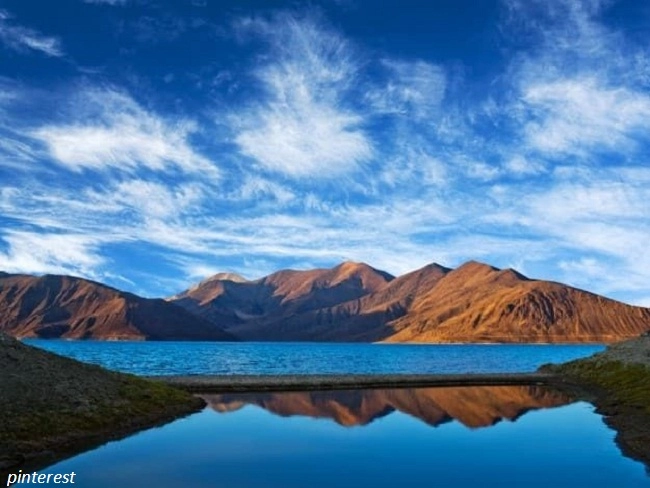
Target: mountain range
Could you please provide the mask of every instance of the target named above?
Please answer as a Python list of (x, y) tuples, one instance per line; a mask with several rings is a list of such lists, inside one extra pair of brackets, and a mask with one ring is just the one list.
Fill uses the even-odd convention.
[(19, 337), (51, 337), (105, 339), (186, 339), (191, 340), (413, 342), (534, 342), (563, 343), (612, 342), (636, 336), (650, 328), (650, 309), (629, 305), (559, 283), (528, 278), (512, 269), (500, 269), (471, 260), (453, 270), (434, 263), (415, 271), (396, 277), (363, 263), (345, 262), (331, 269), (282, 270), (256, 280), (248, 280), (231, 273), (217, 274), (174, 296), (164, 299), (146, 299), (82, 278), (0, 274), (0, 330)]

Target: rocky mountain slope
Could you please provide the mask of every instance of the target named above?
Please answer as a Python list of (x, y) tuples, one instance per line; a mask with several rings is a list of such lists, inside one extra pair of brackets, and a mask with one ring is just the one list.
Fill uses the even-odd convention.
[(188, 312), (182, 308), (161, 299), (147, 299), (123, 292), (92, 281), (73, 277), (48, 275), (39, 277), (3, 273), (0, 277), (0, 331), (18, 337), (35, 337), (48, 338), (133, 340), (146, 339), (233, 340), (232, 336), (209, 322)]
[(418, 342), (611, 342), (636, 336), (650, 328), (650, 309), (628, 305), (558, 283), (539, 280), (531, 280), (511, 269), (501, 270), (478, 262), (469, 262), (445, 275), (429, 292), (421, 295), (413, 303), (408, 313), (391, 324), (396, 333), (387, 340), (394, 342), (412, 341)]
[(611, 342), (636, 336), (650, 327), (650, 309), (628, 305), (558, 283), (530, 279), (511, 269), (503, 270), (472, 261), (453, 270), (434, 264), (396, 278), (359, 263), (345, 263), (329, 270), (282, 271), (256, 281), (213, 278), (173, 298), (174, 302), (215, 323), (244, 340), (369, 341), (410, 342)]
[(284, 270), (254, 281), (236, 280), (214, 277), (170, 299), (174, 303), (217, 324), (244, 340), (350, 340), (351, 332), (338, 327), (351, 327), (343, 322), (343, 318), (359, 315), (358, 306), (348, 310), (332, 311), (342, 304), (352, 304), (383, 289), (394, 280), (392, 276), (362, 263), (345, 262), (333, 268), (302, 271)]
[(88, 280), (61, 276), (37, 277), (0, 273), (0, 330), (19, 337), (48, 337), (114, 339), (244, 340), (257, 341), (434, 342), (535, 342), (564, 343), (613, 342), (633, 337), (650, 329), (650, 309), (628, 305), (559, 283), (530, 279), (511, 269), (500, 269), (473, 261), (452, 270), (434, 263), (397, 278), (362, 263), (346, 262), (330, 269), (283, 270), (257, 280), (248, 280), (233, 274), (218, 274), (167, 300), (144, 299)]

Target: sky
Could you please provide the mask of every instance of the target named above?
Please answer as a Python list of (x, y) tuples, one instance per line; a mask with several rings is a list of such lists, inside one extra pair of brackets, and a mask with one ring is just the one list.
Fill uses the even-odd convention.
[(470, 259), (516, 269), (530, 277), (563, 282), (633, 304), (650, 305), (650, 4), (644, 0), (385, 0), (256, 0), (0, 0), (0, 270), (15, 273), (76, 275), (146, 296), (169, 296), (217, 272), (236, 272), (252, 280), (283, 268), (331, 267), (348, 260), (361, 261), (398, 276), (433, 262), (454, 268)]

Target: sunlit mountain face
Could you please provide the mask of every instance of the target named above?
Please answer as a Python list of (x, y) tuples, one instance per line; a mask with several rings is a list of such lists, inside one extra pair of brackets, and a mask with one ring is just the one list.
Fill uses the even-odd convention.
[(647, 157), (650, 139), (649, 51), (650, 15), (644, 0), (525, 0), (349, 1), (4, 0), (0, 12), (0, 269), (11, 273), (75, 275), (148, 297), (170, 296), (218, 272), (235, 273), (251, 281), (282, 269), (329, 269), (344, 261), (365, 262), (396, 277), (434, 262), (451, 269), (473, 259), (542, 279), (557, 281), (637, 305), (650, 303), (647, 203), (650, 196)]
[(546, 388), (533, 386), (499, 386), (495, 387), (457, 387), (401, 389), (340, 391), (201, 395), (214, 410), (225, 413), (251, 405), (257, 406), (281, 416), (303, 416), (330, 419), (341, 425), (350, 427), (365, 425), (394, 412), (400, 412), (414, 417), (434, 427), (450, 421), (457, 421), (470, 428), (487, 427), (503, 420), (514, 421), (521, 415), (530, 410), (557, 407), (573, 402), (567, 395)]

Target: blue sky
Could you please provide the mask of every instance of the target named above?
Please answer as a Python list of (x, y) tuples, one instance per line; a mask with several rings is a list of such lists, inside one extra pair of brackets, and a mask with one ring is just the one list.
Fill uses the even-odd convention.
[(436, 262), (452, 267), (471, 259), (517, 269), (529, 276), (560, 281), (632, 303), (650, 305), (650, 44), (650, 5), (641, 0), (499, 0), (399, 1), (333, 0), (313, 1), (4, 0), (0, 2), (0, 269), (11, 272), (72, 274), (98, 280), (147, 296), (167, 296), (215, 272), (232, 271), (253, 279), (282, 268), (330, 267), (344, 260), (363, 261), (396, 275)]

